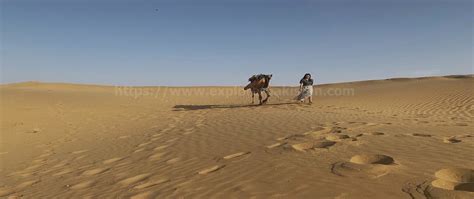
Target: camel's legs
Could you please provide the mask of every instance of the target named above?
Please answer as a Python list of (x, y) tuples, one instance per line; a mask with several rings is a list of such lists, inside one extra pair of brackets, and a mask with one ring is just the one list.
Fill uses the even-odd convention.
[(258, 92), (259, 97), (259, 101), (260, 103), (259, 102), (260, 105), (263, 104), (262, 99), (262, 95), (261, 91)]
[(252, 104), (254, 104), (254, 100), (255, 94), (252, 90)]
[(266, 103), (268, 100), (270, 96), (270, 92), (268, 90), (264, 90), (264, 92), (265, 92), (267, 97), (265, 98), (267, 99), (263, 100), (263, 103)]

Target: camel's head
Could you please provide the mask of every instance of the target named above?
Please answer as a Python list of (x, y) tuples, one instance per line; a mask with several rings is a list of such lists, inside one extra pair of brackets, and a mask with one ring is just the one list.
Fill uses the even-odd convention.
[(266, 79), (263, 86), (264, 88), (268, 88), (270, 80), (271, 80), (272, 76), (272, 74), (266, 75), (267, 78)]

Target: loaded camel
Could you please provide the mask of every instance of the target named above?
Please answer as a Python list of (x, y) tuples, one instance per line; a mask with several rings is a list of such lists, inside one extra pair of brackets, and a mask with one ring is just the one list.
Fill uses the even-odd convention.
[[(268, 75), (261, 74), (257, 75), (254, 75), (248, 79), (250, 83), (246, 86), (245, 86), (244, 90), (246, 90), (250, 89), (250, 90), (252, 94), (252, 104), (254, 104), (254, 97), (257, 92), (259, 96), (259, 104), (261, 105), (266, 103), (270, 97), (269, 84), (272, 77), (272, 74)], [(266, 93), (267, 97), (263, 100), (262, 99), (262, 91)]]

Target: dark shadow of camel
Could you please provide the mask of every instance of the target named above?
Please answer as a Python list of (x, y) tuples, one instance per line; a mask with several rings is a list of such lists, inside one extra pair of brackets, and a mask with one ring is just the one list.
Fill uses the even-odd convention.
[(176, 105), (172, 108), (176, 109), (173, 111), (190, 111), (195, 110), (214, 109), (229, 109), (240, 108), (259, 107), (266, 107), (294, 104), (299, 104), (296, 102), (286, 102), (284, 103), (265, 104), (263, 105), (254, 104), (238, 105)]

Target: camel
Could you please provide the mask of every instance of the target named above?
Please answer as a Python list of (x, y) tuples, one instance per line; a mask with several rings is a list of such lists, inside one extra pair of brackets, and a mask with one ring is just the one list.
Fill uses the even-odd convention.
[[(252, 94), (252, 104), (254, 104), (254, 97), (256, 93), (258, 93), (260, 105), (265, 104), (268, 100), (270, 96), (269, 85), (270, 81), (272, 77), (272, 74), (268, 75), (261, 74), (257, 75), (253, 75), (253, 76), (249, 78), (250, 83), (246, 86), (245, 86), (244, 90), (246, 90), (250, 89), (250, 90)], [(267, 97), (263, 100), (262, 99), (262, 91), (266, 93)]]

